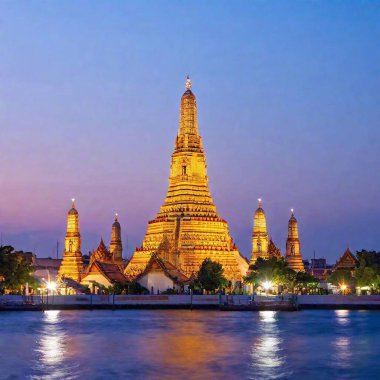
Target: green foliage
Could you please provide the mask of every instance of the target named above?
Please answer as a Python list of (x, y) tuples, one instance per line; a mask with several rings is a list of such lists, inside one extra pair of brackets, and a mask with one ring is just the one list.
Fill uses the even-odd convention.
[(0, 249), (0, 295), (7, 291), (10, 292), (16, 292), (20, 291), (21, 286), (27, 284), (25, 283), (35, 284), (35, 279), (31, 275), (34, 271), (32, 264), (26, 260), (22, 252), (15, 252), (12, 246), (2, 246)]
[(345, 269), (339, 269), (335, 271), (328, 277), (327, 281), (332, 284), (338, 286), (344, 284), (348, 286), (354, 286), (355, 282), (355, 280), (352, 274), (351, 270)]
[(224, 276), (224, 271), (222, 265), (207, 258), (203, 262), (198, 273), (197, 279), (196, 283), (200, 285), (199, 286), (207, 291), (211, 291), (211, 292), (224, 287), (227, 286), (228, 282)]
[(249, 274), (245, 277), (245, 281), (254, 285), (255, 289), (265, 282), (270, 281), (274, 285), (284, 287), (292, 292), (297, 288), (317, 288), (319, 281), (317, 279), (305, 272), (297, 272), (287, 267), (287, 263), (283, 257), (279, 258), (273, 257), (268, 259), (258, 258), (255, 264), (251, 266)]
[(357, 257), (359, 261), (358, 267), (354, 269), (353, 275), (356, 281), (356, 285), (359, 287), (369, 287), (373, 289), (378, 291), (380, 287), (380, 252), (361, 250), (363, 251), (357, 252)]

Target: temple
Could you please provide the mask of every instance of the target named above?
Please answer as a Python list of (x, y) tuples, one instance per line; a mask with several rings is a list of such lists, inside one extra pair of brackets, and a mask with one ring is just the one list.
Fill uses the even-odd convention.
[(336, 263), (333, 269), (334, 271), (344, 269), (350, 270), (354, 270), (358, 265), (358, 261), (354, 255), (352, 253), (348, 247), (346, 250)]
[(288, 265), (288, 267), (296, 271), (304, 271), (304, 267), (301, 254), (297, 220), (294, 215), (294, 211), (292, 208), (291, 212), (291, 216), (288, 223), (288, 235), (286, 243), (286, 250), (285, 259)]
[(77, 282), (80, 282), (83, 269), (83, 260), (81, 250), (81, 238), (79, 228), (79, 217), (78, 212), (75, 207), (75, 199), (72, 199), (72, 206), (68, 213), (67, 224), (67, 229), (64, 246), (64, 250), (63, 257), (59, 270), (58, 274), (58, 278), (62, 279), (67, 278), (71, 279)]
[(155, 219), (150, 221), (141, 247), (137, 248), (125, 270), (126, 276), (131, 279), (136, 278), (145, 271), (147, 265), (153, 253), (158, 252), (163, 259), (173, 265), (186, 276), (190, 277), (197, 273), (204, 259), (209, 258), (223, 265), (225, 278), (232, 281), (241, 281), (248, 268), (248, 262), (239, 252), (230, 234), (227, 222), (219, 216), (210, 193), (208, 183), (206, 160), (201, 137), (198, 130), (196, 99), (191, 89), (191, 83), (188, 77), (186, 84), (186, 90), (181, 99), (179, 128), (171, 161), (168, 191), (165, 199)]
[(123, 264), (122, 252), (121, 229), (120, 223), (119, 223), (118, 219), (118, 215), (116, 212), (115, 216), (115, 220), (113, 224), (112, 223), (111, 238), (109, 250), (111, 252), (113, 261), (119, 264)]
[(116, 258), (115, 260), (114, 254), (107, 249), (102, 238), (97, 249), (92, 251), (89, 264), (82, 278), (81, 284), (89, 286), (92, 292), (96, 292), (100, 286), (108, 287), (117, 284), (115, 283), (122, 284), (127, 280), (123, 273), (123, 264)]
[(262, 207), (262, 201), (259, 197), (258, 202), (258, 207), (255, 212), (254, 217), (254, 223), (252, 235), (252, 252), (251, 256), (250, 265), (254, 264), (256, 262), (257, 258), (261, 257), (264, 259), (269, 259), (269, 242), (268, 238), (267, 229), (266, 218), (265, 213)]

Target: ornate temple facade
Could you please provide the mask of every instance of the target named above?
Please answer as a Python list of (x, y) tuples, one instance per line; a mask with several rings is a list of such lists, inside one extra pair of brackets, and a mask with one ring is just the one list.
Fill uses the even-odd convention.
[(358, 263), (358, 261), (354, 255), (352, 253), (348, 247), (346, 250), (336, 263), (334, 266), (333, 271), (342, 269), (353, 270), (357, 267)]
[(181, 99), (179, 128), (171, 160), (169, 183), (167, 194), (163, 204), (155, 219), (150, 221), (141, 247), (137, 248), (125, 270), (126, 277), (133, 279), (140, 275), (145, 269), (153, 253), (158, 252), (161, 257), (177, 268), (188, 277), (196, 274), (205, 258), (209, 258), (222, 264), (226, 278), (233, 281), (241, 281), (248, 268), (248, 262), (239, 252), (230, 234), (227, 222), (218, 214), (209, 190), (208, 181), (206, 159), (201, 137), (198, 129), (196, 99), (191, 89), (191, 83), (188, 78), (186, 85), (186, 90)]
[(304, 271), (304, 267), (301, 254), (297, 220), (294, 215), (294, 211), (291, 209), (291, 216), (288, 223), (288, 235), (286, 243), (286, 250), (285, 259), (289, 267), (290, 268), (296, 271)]
[(111, 238), (109, 250), (111, 252), (113, 261), (119, 264), (123, 264), (122, 251), (123, 251), (121, 237), (121, 228), (120, 224), (118, 220), (118, 215), (116, 212), (114, 222), (112, 225), (111, 234)]
[(94, 293), (96, 288), (100, 285), (107, 287), (114, 285), (116, 283), (123, 284), (127, 280), (123, 273), (124, 265), (118, 258), (115, 258), (114, 254), (108, 250), (102, 238), (97, 249), (91, 252), (90, 261), (82, 277), (81, 284), (89, 286)]
[(262, 207), (262, 201), (259, 197), (258, 202), (258, 207), (255, 212), (254, 217), (254, 223), (252, 235), (252, 251), (251, 256), (250, 265), (254, 264), (259, 257), (261, 257), (264, 259), (269, 259), (269, 242), (267, 230), (266, 218), (265, 213)]
[(81, 238), (79, 228), (79, 217), (78, 212), (75, 207), (75, 199), (72, 199), (72, 206), (68, 213), (67, 222), (67, 230), (65, 239), (64, 248), (63, 258), (59, 269), (58, 276), (59, 279), (69, 278), (77, 282), (80, 282), (81, 277), (83, 270), (83, 259), (81, 251)]
[(127, 280), (123, 274), (124, 264), (122, 254), (121, 227), (116, 213), (114, 223), (112, 224), (110, 245), (108, 250), (102, 238), (97, 249), (92, 251), (89, 265), (85, 268), (81, 251), (81, 237), (79, 229), (79, 215), (75, 205), (75, 200), (72, 198), (72, 206), (68, 213), (67, 222), (67, 229), (64, 248), (63, 258), (59, 267), (57, 279), (61, 282), (71, 280), (77, 283), (87, 283), (93, 280), (94, 275), (98, 275), (97, 279), (103, 278), (99, 283), (106, 284), (117, 278), (120, 282)]

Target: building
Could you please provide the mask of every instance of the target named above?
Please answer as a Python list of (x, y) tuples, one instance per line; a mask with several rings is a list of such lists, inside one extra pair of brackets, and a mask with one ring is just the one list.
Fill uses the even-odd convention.
[(301, 254), (297, 220), (294, 215), (294, 211), (292, 208), (291, 212), (291, 216), (288, 223), (288, 235), (286, 243), (286, 252), (285, 259), (288, 265), (288, 267), (296, 271), (304, 271), (304, 267)]
[(79, 214), (75, 207), (75, 202), (73, 198), (71, 208), (68, 213), (67, 230), (65, 241), (65, 246), (62, 260), (59, 267), (57, 279), (66, 293), (75, 291), (82, 288), (79, 284), (90, 286), (90, 289), (95, 289), (93, 285), (95, 283), (108, 287), (117, 283), (124, 284), (127, 280), (123, 273), (124, 269), (124, 264), (122, 254), (121, 227), (116, 213), (114, 222), (111, 229), (110, 249), (108, 250), (102, 238), (97, 249), (91, 252), (89, 260), (85, 260), (81, 252), (81, 238), (79, 228)]
[(90, 262), (85, 272), (82, 277), (81, 284), (89, 286), (89, 287), (92, 292), (97, 292), (99, 289), (99, 285), (107, 288), (116, 284), (126, 284), (127, 280), (123, 273), (124, 268), (122, 262), (121, 265), (117, 257), (107, 249), (102, 239), (101, 238), (98, 248), (91, 253)]
[(149, 261), (144, 270), (136, 279), (139, 284), (147, 289), (152, 294), (163, 292), (168, 290), (181, 291), (184, 287), (189, 282), (189, 278), (187, 277), (171, 263), (162, 258), (159, 254), (153, 253)]
[(305, 265), (305, 267), (306, 271), (311, 275), (318, 279), (322, 282), (325, 282), (332, 272), (332, 265), (327, 264), (326, 259), (324, 258), (314, 258), (310, 260), (311, 262), (308, 267), (307, 269)]
[(255, 212), (254, 217), (254, 222), (252, 234), (252, 251), (251, 256), (250, 265), (253, 265), (259, 257), (264, 259), (268, 259), (274, 257), (282, 257), (280, 249), (276, 246), (271, 237), (268, 237), (267, 228), (266, 217), (265, 212), (262, 207), (262, 201), (260, 197), (258, 200), (258, 207)]
[(120, 224), (118, 220), (118, 215), (116, 212), (114, 222), (112, 225), (111, 234), (111, 238), (109, 250), (112, 254), (113, 258), (113, 261), (119, 263), (117, 264), (123, 265), (122, 249), (121, 232), (121, 228)]
[(358, 263), (358, 261), (354, 255), (352, 253), (348, 247), (346, 250), (336, 263), (334, 266), (333, 271), (344, 269), (353, 270), (357, 267)]
[(229, 233), (228, 223), (218, 214), (209, 190), (206, 166), (206, 158), (198, 128), (196, 101), (195, 95), (191, 90), (191, 83), (188, 77), (186, 84), (186, 90), (181, 98), (179, 127), (171, 160), (169, 185), (166, 197), (155, 219), (150, 221), (141, 247), (136, 249), (125, 270), (125, 274), (130, 278), (136, 278), (144, 272), (153, 254), (160, 248), (160, 254), (163, 259), (176, 267), (187, 277), (197, 273), (204, 259), (209, 258), (223, 265), (225, 277), (233, 282), (242, 280), (248, 270), (248, 262), (240, 253)]
[(78, 212), (75, 207), (75, 199), (72, 199), (72, 206), (68, 213), (67, 224), (67, 231), (65, 239), (63, 257), (62, 262), (59, 269), (58, 278), (61, 280), (68, 278), (73, 280), (79, 283), (81, 279), (82, 273), (84, 268), (83, 265), (83, 260), (81, 250), (81, 238), (79, 228), (79, 217)]
[(254, 222), (252, 234), (252, 251), (251, 256), (250, 265), (254, 264), (259, 257), (265, 259), (269, 259), (269, 242), (267, 230), (266, 218), (265, 213), (262, 207), (262, 201), (259, 197), (258, 202), (258, 207), (255, 212), (254, 217)]

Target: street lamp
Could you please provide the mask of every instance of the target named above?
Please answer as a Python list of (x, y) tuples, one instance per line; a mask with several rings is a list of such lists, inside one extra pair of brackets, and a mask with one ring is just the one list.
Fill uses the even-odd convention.
[(345, 294), (345, 292), (347, 288), (347, 285), (345, 284), (341, 284), (340, 287), (343, 294), (344, 296)]
[(270, 281), (266, 281), (262, 283), (262, 286), (265, 290), (267, 296), (268, 291), (272, 286), (272, 282)]
[[(47, 297), (49, 294), (49, 290), (50, 290), (53, 296), (53, 305), (54, 303), (54, 291), (55, 291), (57, 286), (56, 282), (49, 282), (51, 281), (47, 282)], [(48, 300), (48, 298), (46, 299)], [(48, 301), (46, 302), (48, 303)]]

